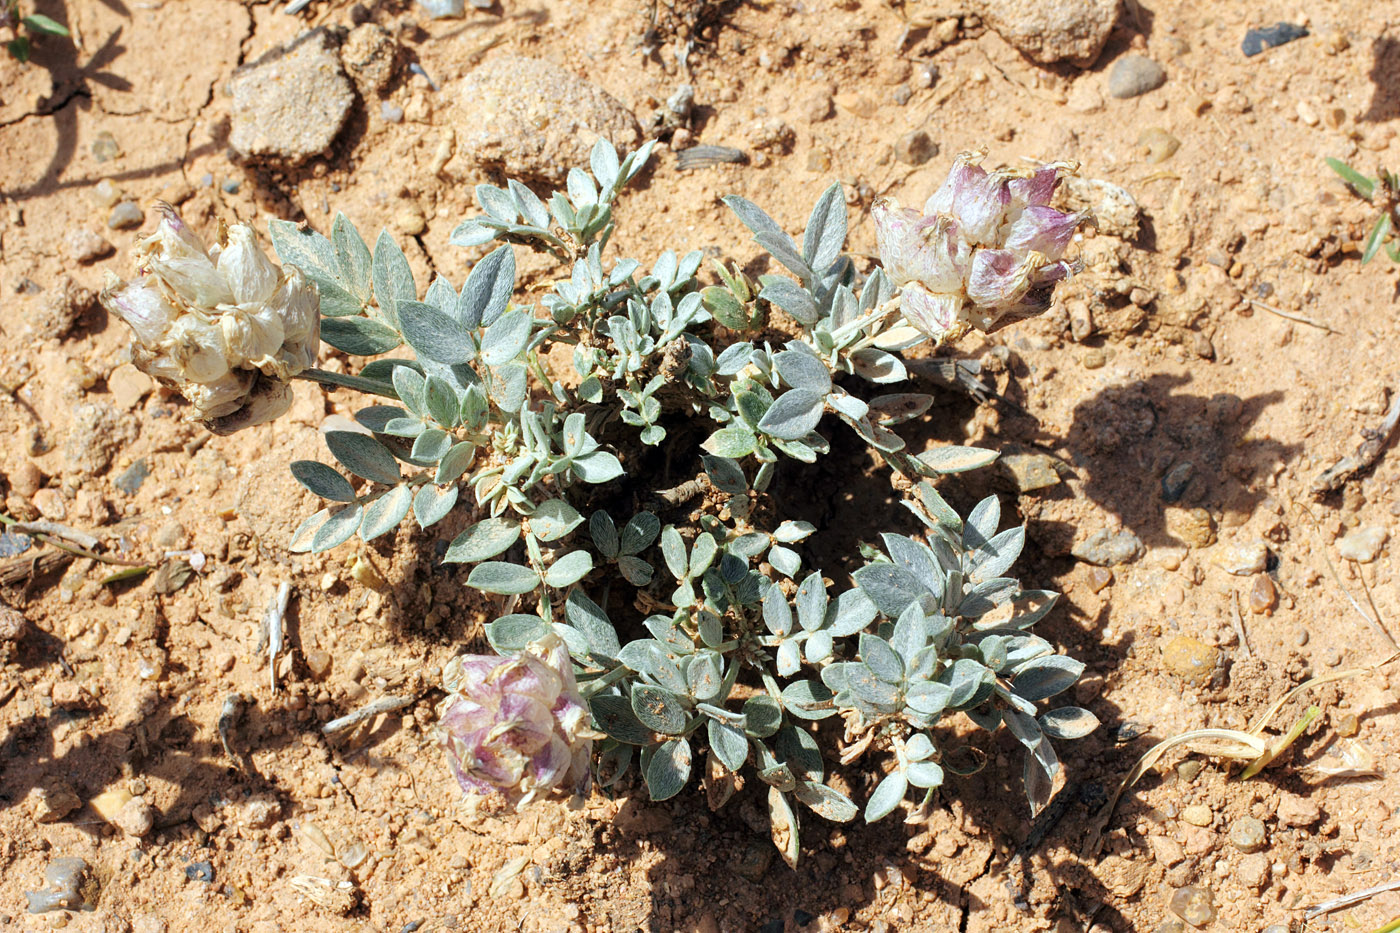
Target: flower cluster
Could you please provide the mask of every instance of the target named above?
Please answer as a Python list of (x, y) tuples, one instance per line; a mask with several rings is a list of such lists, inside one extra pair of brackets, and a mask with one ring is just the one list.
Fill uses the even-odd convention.
[(978, 166), (982, 153), (961, 153), (946, 181), (925, 204), (923, 213), (901, 206), (892, 198), (877, 199), (872, 209), (880, 255), (886, 272), (901, 290), (901, 310), (908, 321), (920, 330), (940, 340), (954, 339), (971, 327), (987, 332), (1047, 310), (1053, 285), (1077, 270), (1061, 258), (1084, 214), (1060, 212), (1048, 205), (1062, 175), (1075, 169), (1072, 163), (1051, 163), (1027, 174), (1001, 168), (990, 173)]
[(554, 788), (585, 794), (591, 784), (590, 761), (593, 733), (589, 726), (589, 709), (579, 694), (569, 650), (557, 635), (550, 634), (530, 644), (518, 657), (505, 658), (495, 655), (464, 655), (451, 660), (444, 670), (444, 688), (449, 694), (439, 707), (441, 737), (450, 769), (466, 792), (481, 795), (502, 793), (519, 807)]
[(162, 219), (156, 231), (135, 246), (139, 277), (127, 283), (110, 274), (101, 298), (104, 306), (134, 329), (133, 362), (141, 371), (178, 390), (193, 406), (192, 420), (202, 421), (212, 432), (224, 434), (277, 418), (291, 406), (291, 391), (286, 381), (314, 364), (320, 341), (319, 304), (316, 291), (294, 267), (283, 271), (264, 254), (251, 227), (241, 223), (225, 231), (220, 243), (209, 250), (168, 204), (161, 206)]

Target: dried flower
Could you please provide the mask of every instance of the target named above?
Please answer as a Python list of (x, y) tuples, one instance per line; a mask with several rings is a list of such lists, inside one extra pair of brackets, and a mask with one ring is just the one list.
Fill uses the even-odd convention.
[(319, 305), (316, 291), (293, 266), (282, 270), (261, 251), (252, 227), (240, 223), (224, 232), (218, 245), (208, 250), (171, 207), (158, 205), (163, 217), (156, 231), (135, 245), (139, 277), (127, 283), (110, 274), (101, 298), (104, 306), (134, 330), (133, 361), (141, 371), (178, 390), (194, 406), (193, 417), (215, 433), (226, 434), (274, 419), (291, 407), (290, 378), (313, 365), (320, 340)]
[(549, 634), (533, 643), (518, 657), (463, 655), (449, 662), (443, 674), (448, 697), (439, 706), (439, 723), (449, 767), (465, 791), (475, 794), (503, 793), (519, 807), (555, 787), (585, 794), (591, 781), (589, 761), (594, 733), (589, 727), (589, 707), (579, 694), (568, 649), (557, 635)]
[(978, 166), (982, 153), (961, 153), (945, 183), (926, 203), (923, 214), (890, 198), (877, 199), (872, 210), (884, 270), (901, 290), (901, 309), (908, 321), (920, 330), (941, 340), (954, 338), (971, 326), (988, 332), (1047, 310), (1053, 285), (1077, 270), (1061, 258), (1084, 214), (1061, 212), (1047, 205), (1062, 175), (1074, 169), (1071, 163), (1050, 163), (1028, 174), (1002, 169), (989, 173)]

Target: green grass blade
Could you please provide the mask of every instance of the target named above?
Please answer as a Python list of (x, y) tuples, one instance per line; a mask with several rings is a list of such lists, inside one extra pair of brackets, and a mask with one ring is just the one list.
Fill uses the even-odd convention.
[(1327, 157), (1325, 161), (1358, 195), (1369, 201), (1374, 194), (1375, 182), (1345, 163), (1335, 158)]

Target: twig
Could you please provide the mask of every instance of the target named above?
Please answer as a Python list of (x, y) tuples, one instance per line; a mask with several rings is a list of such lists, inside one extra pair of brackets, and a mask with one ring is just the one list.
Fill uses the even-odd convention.
[(322, 728), (322, 733), (328, 736), (350, 728), (365, 720), (384, 712), (389, 712), (409, 706), (419, 698), (415, 695), (397, 696), (384, 696), (355, 711), (326, 723)]
[(1400, 889), (1400, 879), (1379, 885), (1322, 903), (1308, 909), (1304, 915), (1305, 922), (1318, 916), (1355, 905), (1378, 894), (1393, 890)]
[(1400, 422), (1400, 392), (1396, 397), (1380, 426), (1374, 430), (1363, 432), (1365, 438), (1353, 454), (1343, 458), (1319, 476), (1314, 482), (1311, 491), (1316, 497), (1338, 489), (1355, 474), (1373, 465), (1383, 452)]
[[(66, 544), (52, 535), (37, 530), (32, 532), (22, 532), (43, 543), (67, 552), (75, 556), (87, 558), (100, 562), (120, 566), (137, 567), (146, 566), (141, 562), (122, 559), (98, 554), (84, 547)], [(8, 515), (0, 513), (0, 523), (13, 527), (22, 524)]]
[(60, 569), (72, 561), (76, 555), (66, 551), (44, 553), (33, 557), (19, 557), (0, 565), (0, 585), (15, 585)]
[(1322, 330), (1332, 335), (1340, 335), (1341, 333), (1328, 325), (1298, 314), (1291, 313), (1255, 299), (1250, 299), (1250, 304), (1255, 307), (1278, 316), (1282, 318)]
[(283, 645), (284, 629), (284, 617), (290, 597), (290, 584), (284, 581), (279, 585), (273, 600), (264, 616), (263, 625), (267, 638), (269, 657), (270, 681), (271, 692), (275, 695), (277, 691), (276, 668), (277, 657)]
[(24, 522), (16, 522), (10, 526), (15, 532), (33, 536), (41, 534), (45, 534), (64, 539), (85, 548), (91, 549), (96, 548), (100, 540), (95, 536), (62, 524), (45, 520)]
[(1232, 613), (1232, 624), (1241, 644), (1241, 656), (1248, 660), (1251, 656), (1251, 652), (1246, 631), (1243, 623), (1243, 619), (1239, 607), (1238, 592), (1232, 591), (1232, 599), (1231, 603)]

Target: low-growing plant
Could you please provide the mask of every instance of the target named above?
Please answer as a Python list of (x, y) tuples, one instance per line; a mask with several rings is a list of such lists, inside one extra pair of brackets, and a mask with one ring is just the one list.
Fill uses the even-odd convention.
[(41, 13), (21, 14), (19, 7), (19, 0), (0, 0), (0, 30), (10, 32), (12, 37), (5, 41), (5, 46), (11, 57), (21, 62), (28, 62), (32, 51), (35, 36), (49, 35), (68, 37), (70, 33), (66, 26)]
[[(619, 191), (647, 165), (650, 144), (622, 159), (604, 140), (546, 201), (518, 182), (475, 188), (483, 214), (464, 221), (451, 236), (459, 247), (497, 246), (475, 263), (460, 289), (438, 275), (421, 295), (404, 254), (386, 232), (370, 247), (342, 214), (327, 235), (274, 219), (269, 233), (286, 272), (264, 257), (248, 227), (233, 227), (210, 252), (171, 211), (139, 249), (140, 277), (109, 282), (103, 301), (137, 331), (136, 364), (186, 394), (196, 418), (221, 434), (275, 418), (287, 409), (292, 377), (361, 390), (386, 400), (356, 413), (360, 428), (323, 434), (339, 469), (312, 459), (290, 464), (295, 478), (329, 504), (302, 522), (289, 545), (294, 552), (328, 552), (356, 535), (369, 542), (411, 521), (429, 530), (457, 508), (473, 519), (446, 547), (443, 562), (469, 566), (467, 585), (504, 598), (509, 610), (485, 630), (499, 656), (464, 656), (448, 666), (440, 728), (451, 769), (468, 792), (503, 791), (512, 802), (589, 782), (615, 788), (635, 766), (654, 800), (672, 798), (700, 773), (713, 806), (722, 806), (750, 767), (766, 786), (775, 839), (791, 863), (800, 850), (797, 802), (832, 821), (853, 820), (862, 809), (831, 781), (831, 762), (879, 751), (890, 765), (863, 807), (867, 822), (894, 812), (912, 790), (927, 805), (950, 771), (976, 771), (976, 756), (957, 754), (956, 712), (987, 731), (1004, 724), (1025, 748), (1024, 784), (1033, 811), (1045, 804), (1060, 766), (1052, 741), (1086, 736), (1098, 723), (1085, 709), (1041, 707), (1074, 683), (1084, 668), (1028, 630), (1054, 606), (1054, 593), (1024, 588), (1008, 574), (1024, 543), (1023, 527), (1003, 528), (997, 498), (983, 499), (964, 520), (938, 492), (939, 477), (990, 464), (996, 453), (964, 446), (911, 450), (894, 428), (928, 411), (933, 398), (908, 389), (904, 351), (975, 328), (987, 331), (1047, 309), (1054, 284), (1074, 270), (1061, 257), (1082, 217), (1048, 206), (1066, 164), (988, 173), (966, 154), (920, 213), (883, 198), (872, 208), (884, 267), (862, 275), (844, 251), (848, 213), (840, 184), (822, 191), (799, 240), (744, 197), (723, 199), (777, 265), (756, 278), (716, 262), (702, 283), (703, 252), (662, 251), (648, 261), (609, 256)], [(823, 428), (851, 431), (892, 470), (921, 534), (883, 533), (844, 587), (807, 563), (814, 525), (780, 513), (770, 490), (830, 450)], [(516, 287), (515, 245), (551, 253), (569, 270), (530, 305)], [(353, 375), (312, 369), (318, 339), (366, 363)]]
[(1379, 209), (1379, 213), (1372, 225), (1363, 246), (1361, 263), (1366, 264), (1384, 248), (1391, 261), (1400, 262), (1400, 177), (1380, 167), (1375, 178), (1367, 177), (1346, 163), (1330, 157), (1325, 161), (1346, 183), (1352, 193)]

